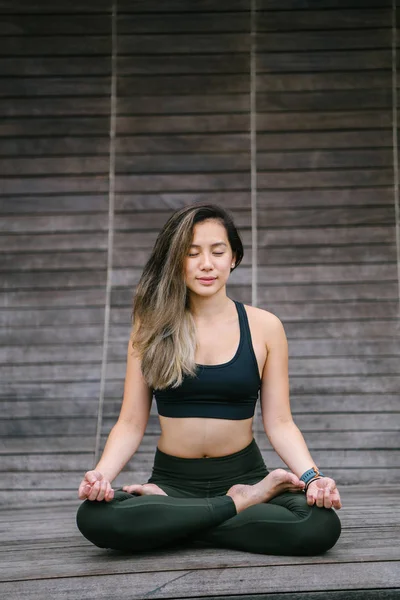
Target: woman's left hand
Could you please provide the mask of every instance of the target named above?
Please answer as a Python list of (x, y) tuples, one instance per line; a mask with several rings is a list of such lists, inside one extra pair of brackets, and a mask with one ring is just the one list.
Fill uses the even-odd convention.
[(338, 489), (337, 489), (335, 481), (331, 478), (327, 477), (321, 477), (311, 482), (307, 490), (306, 495), (308, 505), (312, 506), (315, 503), (317, 507), (320, 507), (340, 509), (342, 506)]

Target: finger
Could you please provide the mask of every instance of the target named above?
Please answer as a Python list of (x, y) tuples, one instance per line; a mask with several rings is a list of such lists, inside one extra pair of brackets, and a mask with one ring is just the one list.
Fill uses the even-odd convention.
[(337, 492), (333, 495), (332, 499), (332, 503), (334, 508), (336, 509), (340, 509), (342, 506), (342, 504), (340, 496), (338, 492)]
[(325, 508), (330, 509), (332, 506), (331, 493), (330, 488), (328, 485), (325, 489), (324, 494), (324, 504), (323, 504)]
[(79, 488), (78, 493), (78, 498), (82, 500), (87, 499), (88, 496), (91, 490), (91, 486), (90, 485), (86, 483), (82, 483)]
[(133, 484), (131, 485), (123, 486), (123, 490), (129, 493), (135, 493), (142, 494), (144, 493), (143, 486), (144, 485), (138, 484)]
[(96, 500), (100, 487), (100, 482), (98, 481), (96, 481), (92, 486), (88, 499), (92, 501)]
[(321, 488), (319, 488), (317, 492), (316, 503), (319, 508), (323, 507), (324, 503), (324, 490)]
[(111, 485), (110, 484), (106, 492), (105, 496), (105, 500), (109, 502), (110, 501), (114, 498), (114, 491), (111, 487)]
[(294, 473), (289, 472), (290, 480), (291, 483), (298, 488), (302, 488), (305, 486), (304, 482), (299, 479)]
[(314, 505), (314, 504), (316, 501), (316, 495), (312, 489), (308, 489), (306, 499), (307, 497), (307, 504), (310, 506)]
[(104, 499), (107, 488), (108, 483), (106, 480), (102, 480), (100, 483), (100, 487), (99, 492), (97, 497), (97, 501), (103, 501)]

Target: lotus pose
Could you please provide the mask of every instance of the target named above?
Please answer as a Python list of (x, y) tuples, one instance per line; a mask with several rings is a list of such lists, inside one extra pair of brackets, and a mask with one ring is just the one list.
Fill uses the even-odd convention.
[[(133, 307), (133, 323), (128, 348), (124, 395), (119, 418), (110, 433), (102, 455), (95, 469), (86, 473), (79, 487), (79, 498), (83, 500), (77, 512), (77, 524), (82, 534), (96, 546), (134, 552), (191, 542), (258, 553), (284, 555), (315, 555), (330, 549), (340, 536), (341, 525), (335, 509), (341, 509), (340, 497), (334, 480), (318, 469), (291, 414), (289, 398), (288, 345), (282, 321), (270, 312), (227, 297), (226, 287), (231, 271), (239, 266), (243, 256), (242, 242), (229, 212), (215, 204), (195, 204), (176, 211), (161, 230), (135, 292)], [(151, 476), (146, 483), (134, 483), (113, 490), (112, 482), (137, 450), (145, 433), (154, 394), (161, 427)], [(268, 470), (253, 436), (254, 411), (258, 399), (261, 404), (263, 425), (270, 443), (289, 469)]]

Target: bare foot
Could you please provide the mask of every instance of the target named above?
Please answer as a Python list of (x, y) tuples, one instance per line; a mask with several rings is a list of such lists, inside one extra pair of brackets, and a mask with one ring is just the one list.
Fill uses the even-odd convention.
[(122, 488), (125, 492), (141, 495), (167, 495), (160, 487), (155, 484), (149, 483), (144, 484), (136, 484), (124, 486)]
[(282, 469), (277, 469), (267, 474), (269, 475), (255, 485), (236, 484), (229, 489), (226, 495), (232, 497), (238, 513), (252, 505), (267, 502), (276, 496), (284, 492), (297, 492), (302, 490), (305, 484), (295, 475)]

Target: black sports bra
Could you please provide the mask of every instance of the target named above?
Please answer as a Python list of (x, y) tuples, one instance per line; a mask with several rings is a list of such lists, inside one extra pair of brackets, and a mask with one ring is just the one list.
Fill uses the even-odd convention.
[(239, 420), (253, 417), (261, 383), (258, 366), (252, 343), (250, 330), (246, 311), (242, 302), (234, 301), (238, 312), (240, 329), (240, 341), (235, 355), (230, 361), (219, 365), (203, 365), (197, 364), (197, 373), (195, 377), (185, 376), (181, 385), (177, 388), (153, 389), (159, 415), (169, 417), (200, 417)]

